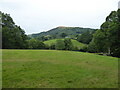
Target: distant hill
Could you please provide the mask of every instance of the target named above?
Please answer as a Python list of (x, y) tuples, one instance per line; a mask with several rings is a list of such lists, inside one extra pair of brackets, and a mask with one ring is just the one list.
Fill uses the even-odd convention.
[(68, 27), (60, 26), (55, 28), (54, 28), (48, 31), (35, 34), (27, 35), (34, 38), (38, 37), (47, 36), (49, 36), (47, 35), (54, 36), (56, 38), (60, 38), (60, 35), (63, 33), (67, 34), (67, 37), (71, 37), (71, 38), (75, 36), (83, 33), (87, 31), (91, 31), (90, 32), (97, 30), (95, 29), (88, 28), (76, 27)]

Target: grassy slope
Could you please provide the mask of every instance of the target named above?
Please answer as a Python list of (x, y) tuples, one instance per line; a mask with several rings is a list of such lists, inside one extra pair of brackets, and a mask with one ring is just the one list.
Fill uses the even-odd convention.
[(72, 40), (73, 45), (79, 48), (80, 47), (84, 47), (86, 45), (75, 40)]
[[(50, 46), (51, 44), (55, 44), (57, 42), (55, 41), (59, 39), (52, 39), (54, 40), (50, 40), (44, 41), (44, 43)], [(63, 39), (62, 38), (62, 40), (63, 40)]]
[[(72, 41), (73, 45), (79, 48), (85, 46), (85, 44), (84, 44), (72, 39)], [(52, 39), (54, 40), (50, 40), (43, 42), (46, 44), (50, 46), (51, 44), (55, 44), (57, 42), (55, 41), (59, 39)], [(61, 40), (63, 40), (62, 38)]]
[(3, 85), (4, 89), (6, 87), (12, 88), (10, 87), (17, 88), (21, 88), (19, 87), (26, 88), (32, 88), (47, 87), (56, 88), (54, 87), (61, 88), (110, 88), (117, 87), (117, 83), (118, 77), (117, 79), (118, 73), (118, 62), (117, 58), (110, 57), (106, 56), (101, 56), (88, 53), (77, 52), (69, 51), (61, 51), (43, 50), (3, 50)]

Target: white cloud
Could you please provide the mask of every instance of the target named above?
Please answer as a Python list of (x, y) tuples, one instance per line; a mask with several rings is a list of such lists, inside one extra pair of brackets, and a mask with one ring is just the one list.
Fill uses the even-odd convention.
[(10, 13), (16, 24), (21, 26), (27, 33), (33, 33), (40, 32), (46, 30), (48, 30), (54, 27), (63, 25), (64, 26), (74, 26), (95, 28), (99, 28), (100, 26), (104, 21), (107, 15), (109, 15), (111, 11), (116, 10), (117, 10), (118, 6), (117, 4), (119, 0), (0, 0), (0, 10), (1, 10), (6, 13)]

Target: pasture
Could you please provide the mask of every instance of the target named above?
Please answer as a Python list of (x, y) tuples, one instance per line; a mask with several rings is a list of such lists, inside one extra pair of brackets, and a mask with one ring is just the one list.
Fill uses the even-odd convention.
[(3, 79), (3, 88), (117, 88), (118, 86), (118, 59), (114, 57), (102, 56), (89, 53), (78, 52), (70, 51), (47, 50), (7, 50), (7, 49), (2, 51), (3, 55), (2, 71), (4, 72), (2, 73)]

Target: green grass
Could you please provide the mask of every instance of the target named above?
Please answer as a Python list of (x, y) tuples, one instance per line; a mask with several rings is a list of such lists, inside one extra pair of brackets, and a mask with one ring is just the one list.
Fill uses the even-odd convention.
[(79, 49), (85, 46), (86, 44), (81, 43), (76, 40), (72, 40), (73, 45), (79, 48)]
[[(58, 39), (52, 39), (54, 40), (50, 40), (44, 41), (44, 44), (49, 45), (49, 46), (53, 44), (55, 44)], [(62, 38), (61, 40), (63, 40)]]
[[(79, 49), (85, 46), (86, 44), (81, 43), (76, 40), (71, 39), (71, 40), (73, 44), (73, 46), (80, 48)], [(52, 40), (44, 41), (45, 44), (51, 46), (49, 45), (55, 44), (58, 39), (54, 39)], [(61, 39), (59, 40), (63, 40), (65, 39)]]
[(3, 88), (116, 88), (118, 87), (117, 82), (118, 84), (118, 59), (113, 57), (103, 56), (87, 53), (68, 51), (46, 50), (3, 50)]

